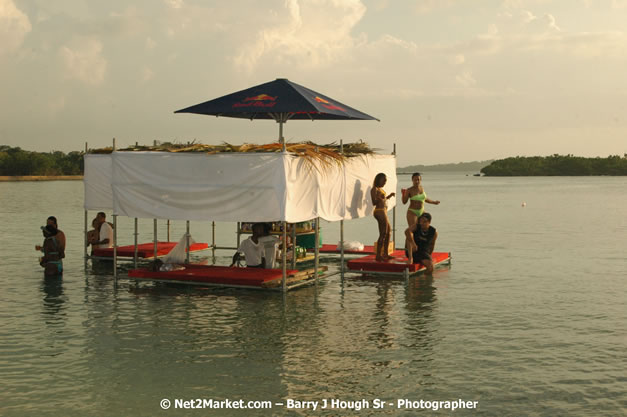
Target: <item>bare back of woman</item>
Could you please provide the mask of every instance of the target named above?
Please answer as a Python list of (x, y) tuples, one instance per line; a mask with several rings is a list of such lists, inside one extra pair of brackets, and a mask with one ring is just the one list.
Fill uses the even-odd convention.
[(393, 258), (388, 254), (388, 249), (391, 229), (387, 215), (387, 200), (396, 194), (392, 193), (386, 196), (386, 194), (383, 188), (387, 180), (385, 174), (379, 173), (375, 178), (371, 192), (371, 197), (374, 208), (373, 216), (377, 222), (379, 231), (379, 237), (377, 241), (376, 260), (380, 262), (386, 261)]

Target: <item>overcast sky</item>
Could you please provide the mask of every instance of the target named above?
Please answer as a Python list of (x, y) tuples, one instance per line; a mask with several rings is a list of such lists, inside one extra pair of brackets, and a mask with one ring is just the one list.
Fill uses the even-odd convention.
[(172, 114), (175, 110), (278, 78), (286, 78), (381, 119), (377, 121), (290, 121), (284, 131), (289, 141), (311, 140), (321, 143), (342, 139), (346, 142), (362, 140), (389, 153), (396, 142), (399, 166), (493, 159), (519, 155), (577, 154), (585, 157), (627, 153), (627, 0), (176, 0), (0, 0), (0, 143), (37, 151), (84, 149), (85, 141), (92, 147), (109, 146), (114, 136), (119, 146), (158, 140), (186, 142), (194, 139), (203, 143), (267, 143), (278, 139), (278, 124), (265, 120), (250, 121), (188, 114)]

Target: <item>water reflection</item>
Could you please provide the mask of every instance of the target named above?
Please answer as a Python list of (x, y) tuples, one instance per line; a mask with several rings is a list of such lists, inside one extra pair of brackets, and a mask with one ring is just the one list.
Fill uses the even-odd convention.
[(405, 294), (406, 307), (408, 311), (423, 312), (430, 313), (432, 309), (433, 305), (436, 300), (436, 289), (433, 284), (434, 280), (433, 276), (422, 275), (417, 277), (409, 279), (405, 288), (406, 289)]
[(383, 281), (379, 281), (376, 287), (377, 297), (375, 305), (376, 307), (373, 311), (373, 323), (376, 330), (370, 334), (370, 339), (376, 343), (377, 349), (388, 349), (393, 347), (393, 338), (390, 334), (390, 324), (392, 311), (392, 307), (394, 303), (394, 293), (390, 288), (390, 282)]
[(62, 310), (66, 301), (63, 292), (63, 284), (62, 275), (54, 276), (44, 277), (41, 287), (43, 294), (43, 314), (46, 316), (54, 316)]

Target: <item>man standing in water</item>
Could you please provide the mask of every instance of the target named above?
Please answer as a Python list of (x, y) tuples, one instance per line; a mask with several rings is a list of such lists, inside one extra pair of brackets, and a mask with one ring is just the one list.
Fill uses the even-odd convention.
[[(55, 237), (58, 244), (58, 249), (62, 258), (66, 257), (65, 256), (66, 238), (64, 232), (58, 229), (57, 220), (55, 216), (49, 216), (47, 219), (46, 226), (51, 225), (55, 230), (56, 228), (56, 233)], [(38, 252), (42, 250), (42, 246), (36, 244), (35, 248)]]
[(100, 226), (99, 233), (99, 239), (94, 246), (98, 248), (109, 248), (113, 247), (113, 230), (110, 224), (106, 220), (106, 214), (103, 212), (98, 212), (96, 219)]
[(431, 255), (434, 250), (436, 240), (438, 235), (436, 229), (430, 225), (432, 218), (430, 214), (425, 212), (418, 218), (418, 223), (411, 226), (405, 231), (406, 237), (406, 243), (408, 259), (408, 263), (412, 264), (416, 264), (420, 263), (425, 266), (427, 274), (433, 273), (433, 264)]

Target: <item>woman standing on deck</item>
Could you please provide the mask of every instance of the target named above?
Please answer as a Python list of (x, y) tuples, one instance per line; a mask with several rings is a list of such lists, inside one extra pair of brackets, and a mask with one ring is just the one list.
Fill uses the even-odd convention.
[(371, 191), (371, 197), (374, 208), (373, 214), (378, 223), (379, 231), (379, 237), (377, 241), (376, 260), (380, 262), (392, 259), (388, 252), (388, 248), (389, 244), (391, 227), (387, 215), (387, 200), (395, 195), (394, 191), (387, 196), (383, 188), (387, 181), (386, 175), (383, 173), (378, 173), (375, 177)]
[(423, 214), (425, 209), (424, 207), (425, 203), (433, 204), (437, 205), (440, 204), (440, 200), (432, 200), (428, 198), (421, 183), (421, 173), (414, 173), (412, 176), (412, 180), (413, 186), (407, 189), (402, 189), (402, 202), (405, 204), (410, 201), (406, 217), (407, 217), (408, 226), (410, 227), (418, 222), (419, 217)]

